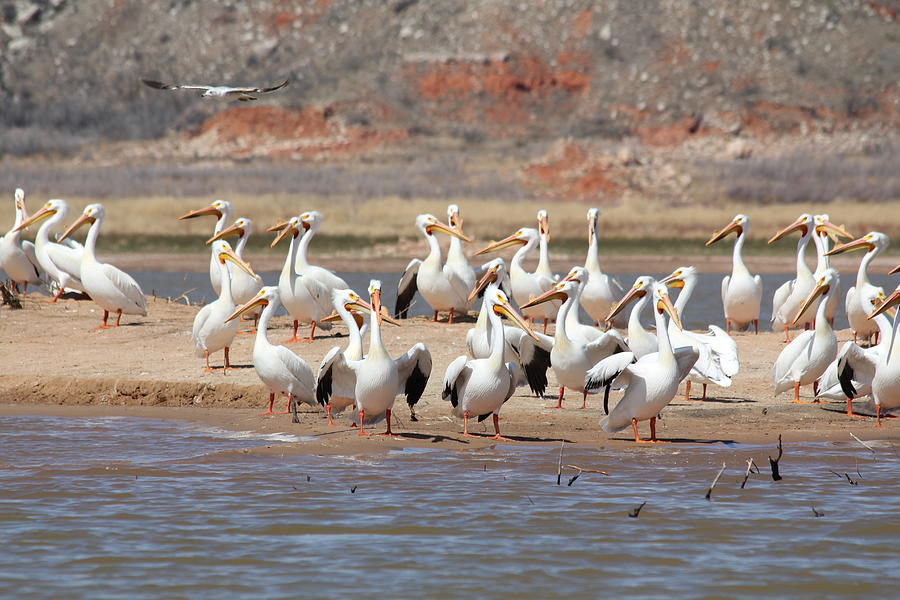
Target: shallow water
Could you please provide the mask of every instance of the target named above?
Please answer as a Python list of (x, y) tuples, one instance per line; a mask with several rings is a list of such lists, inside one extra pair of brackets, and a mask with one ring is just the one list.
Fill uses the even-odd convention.
[[(764, 466), (774, 447), (730, 444), (584, 449), (566, 448), (563, 463), (607, 471), (609, 475), (584, 473), (569, 487), (570, 471), (555, 485), (559, 447), (499, 447), (477, 451), (449, 452), (406, 450), (365, 457), (253, 456), (240, 449), (301, 438), (234, 433), (185, 422), (124, 418), (73, 418), (0, 416), (0, 530), (6, 543), (0, 550), (0, 592), (4, 597), (129, 598), (215, 597), (392, 598), (594, 598), (621, 595), (638, 598), (896, 597), (896, 557), (900, 547), (900, 453), (888, 443), (875, 444), (876, 455), (855, 442), (787, 444), (780, 464), (783, 481), (773, 483), (767, 467), (739, 489), (747, 457)], [(729, 467), (707, 502), (703, 495), (724, 460)], [(628, 518), (628, 511), (646, 501), (638, 518)]]

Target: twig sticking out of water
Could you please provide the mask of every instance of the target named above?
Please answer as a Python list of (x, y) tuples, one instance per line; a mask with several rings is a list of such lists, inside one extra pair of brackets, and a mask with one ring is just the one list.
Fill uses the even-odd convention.
[(629, 510), (628, 517), (631, 518), (638, 518), (639, 514), (644, 506), (646, 505), (646, 502), (642, 502), (640, 505), (634, 508), (630, 511)]
[(311, 476), (307, 474), (306, 477), (307, 482), (310, 482), (311, 480)]
[(843, 475), (833, 470), (829, 470), (839, 478), (846, 478), (850, 485), (858, 485), (858, 480), (856, 481), (852, 480), (848, 473), (844, 473)]
[(747, 462), (747, 469), (745, 473), (745, 476), (740, 487), (743, 490), (748, 480), (751, 473), (759, 474), (759, 470), (757, 466), (751, 457)]
[(774, 460), (770, 455), (768, 458), (771, 467), (772, 473), (772, 477), (774, 481), (778, 481), (782, 479), (779, 470), (778, 463), (781, 458), (783, 454), (782, 436), (779, 434), (778, 451), (778, 456)]
[(533, 500), (529, 497), (531, 496), (526, 495), (526, 497), (530, 503), (530, 504), (534, 505), (535, 504)]
[(562, 463), (562, 457), (564, 445), (564, 440), (561, 444), (560, 448), (558, 465), (557, 480), (557, 485), (561, 485)]
[(877, 454), (874, 448), (860, 439), (851, 432), (850, 431), (850, 436), (858, 442), (864, 447), (873, 453), (873, 459), (877, 461)]
[(825, 512), (823, 511), (818, 511), (815, 507), (814, 505), (811, 505), (812, 510), (815, 517), (819, 518), (825, 516)]
[(726, 464), (723, 462), (722, 468), (719, 471), (706, 493), (705, 498), (709, 501), (711, 498), (711, 494), (713, 490), (721, 476), (724, 472), (726, 468)]
[(358, 487), (359, 486), (355, 485), (350, 489), (351, 494), (354, 494)]

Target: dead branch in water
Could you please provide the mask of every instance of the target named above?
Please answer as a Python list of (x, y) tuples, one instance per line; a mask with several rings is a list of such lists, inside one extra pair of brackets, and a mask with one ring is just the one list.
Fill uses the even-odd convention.
[(815, 507), (814, 505), (811, 505), (812, 510), (815, 517), (819, 518), (825, 516), (825, 512), (823, 511), (818, 511)]
[(644, 502), (643, 502), (638, 506), (634, 508), (628, 513), (628, 517), (633, 518), (638, 518), (639, 514), (644, 506), (646, 505), (646, 501)]
[(713, 490), (726, 468), (726, 464), (724, 461), (722, 467), (719, 471), (706, 493), (705, 497), (707, 500), (711, 500), (711, 494)]
[(561, 485), (562, 463), (562, 457), (564, 445), (564, 440), (561, 444), (560, 448), (558, 465), (557, 480), (557, 485)]
[(877, 460), (877, 454), (875, 450), (868, 444), (864, 442), (856, 436), (851, 432), (849, 432), (850, 436), (854, 439), (864, 447), (873, 453), (873, 460)]
[(743, 490), (748, 480), (751, 473), (759, 474), (759, 470), (752, 457), (747, 462), (747, 469), (745, 473), (745, 476), (740, 487)]
[(782, 436), (779, 434), (778, 448), (779, 452), (777, 458), (773, 459), (770, 455), (768, 458), (771, 467), (772, 473), (772, 477), (774, 481), (778, 481), (782, 479), (779, 470), (778, 463), (781, 458), (783, 454)]

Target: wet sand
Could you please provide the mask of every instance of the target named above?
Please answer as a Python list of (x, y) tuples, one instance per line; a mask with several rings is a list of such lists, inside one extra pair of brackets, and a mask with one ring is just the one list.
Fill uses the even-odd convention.
[[(335, 419), (342, 427), (328, 427), (321, 408), (301, 405), (300, 424), (292, 424), (289, 415), (257, 416), (267, 403), (268, 395), (251, 366), (252, 335), (238, 335), (232, 349), (233, 371), (204, 373), (202, 359), (194, 357), (189, 329), (198, 308), (152, 298), (148, 317), (124, 316), (121, 328), (94, 331), (103, 313), (90, 301), (65, 300), (51, 305), (36, 294), (23, 298), (24, 310), (0, 310), (0, 329), (5, 333), (0, 348), (0, 414), (35, 414), (76, 416), (107, 415), (182, 419), (204, 422), (224, 428), (265, 433), (286, 432), (315, 438), (287, 450), (328, 454), (359, 454), (411, 446), (448, 449), (480, 448), (495, 443), (491, 438), (463, 438), (461, 421), (450, 417), (450, 404), (440, 399), (441, 378), (450, 360), (465, 352), (465, 335), (474, 320), (450, 325), (417, 318), (386, 330), (385, 343), (395, 356), (419, 340), (425, 343), (433, 354), (434, 368), (425, 393), (416, 410), (420, 421), (412, 423), (402, 397), (395, 405), (394, 437), (359, 438), (346, 412)], [(887, 420), (883, 429), (876, 429), (873, 418), (847, 418), (844, 403), (792, 404), (789, 392), (774, 398), (770, 367), (783, 346), (781, 335), (772, 333), (736, 333), (742, 367), (731, 388), (710, 387), (707, 402), (678, 398), (662, 412), (657, 431), (661, 439), (677, 443), (774, 443), (781, 433), (786, 441), (849, 440), (851, 431), (862, 439), (900, 439), (900, 422)], [(558, 444), (562, 441), (587, 446), (632, 445), (630, 429), (610, 436), (597, 426), (602, 414), (602, 396), (589, 396), (587, 410), (580, 410), (581, 396), (569, 391), (563, 410), (555, 409), (555, 379), (549, 371), (548, 399), (535, 399), (524, 386), (501, 410), (501, 432), (520, 444)], [(341, 325), (312, 342), (288, 345), (315, 369), (329, 348), (347, 343)], [(273, 342), (290, 336), (288, 317), (275, 317), (270, 335)], [(491, 419), (471, 427), (475, 433), (493, 434)], [(839, 344), (851, 337), (849, 330), (838, 331)], [(873, 408), (865, 403), (855, 403), (860, 413)], [(278, 398), (275, 410), (284, 410), (287, 400)], [(258, 452), (286, 451), (280, 444), (277, 449), (260, 448)], [(647, 423), (640, 423), (641, 436), (648, 436)], [(803, 389), (804, 399), (811, 400), (811, 389)], [(221, 352), (212, 364), (221, 365)], [(383, 431), (383, 422), (371, 430)], [(613, 392), (611, 405), (619, 396)]]

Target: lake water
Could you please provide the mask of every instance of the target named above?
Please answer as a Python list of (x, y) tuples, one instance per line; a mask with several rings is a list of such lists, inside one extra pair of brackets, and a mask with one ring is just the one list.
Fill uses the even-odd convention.
[[(188, 422), (124, 418), (62, 418), (38, 416), (0, 416), (0, 533), (0, 596), (12, 598), (412, 598), (761, 598), (895, 598), (898, 583), (897, 562), (900, 544), (900, 454), (889, 442), (873, 443), (875, 454), (855, 442), (787, 444), (779, 467), (784, 480), (774, 483), (765, 460), (776, 448), (737, 444), (636, 446), (625, 449), (566, 449), (563, 462), (610, 473), (584, 473), (569, 486), (570, 471), (556, 484), (559, 447), (498, 447), (475, 451), (443, 452), (416, 449), (362, 457), (326, 457), (290, 454), (260, 457), (240, 452), (244, 448), (304, 441), (302, 437), (228, 432)], [(753, 457), (763, 469), (740, 490), (746, 459)], [(703, 495), (724, 461), (729, 466), (708, 501)], [(637, 519), (627, 513), (646, 501)]]

